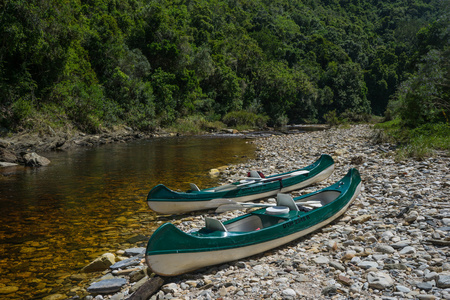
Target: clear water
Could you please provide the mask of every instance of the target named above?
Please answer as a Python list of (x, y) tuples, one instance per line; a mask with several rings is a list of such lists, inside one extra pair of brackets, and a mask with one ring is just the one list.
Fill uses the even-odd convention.
[(209, 170), (227, 164), (241, 162), (253, 157), (254, 147), (248, 140), (234, 138), (188, 137), (184, 138), (158, 138), (127, 143), (110, 145), (89, 149), (79, 149), (67, 152), (39, 153), (52, 161), (49, 166), (38, 168), (14, 167), (0, 168), (0, 299), (39, 299), (51, 294), (75, 295), (78, 287), (85, 286), (90, 276), (79, 274), (80, 269), (101, 254), (136, 246), (136, 240), (147, 236), (164, 221), (150, 210), (145, 201), (148, 191), (157, 184), (162, 183), (174, 190), (187, 190), (189, 181), (195, 183), (201, 188), (217, 185), (217, 179), (209, 177)]

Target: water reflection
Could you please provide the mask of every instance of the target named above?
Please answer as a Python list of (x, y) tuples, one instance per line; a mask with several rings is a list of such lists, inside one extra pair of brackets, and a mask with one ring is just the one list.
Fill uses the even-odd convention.
[(130, 238), (146, 236), (157, 226), (156, 217), (148, 208), (145, 199), (150, 187), (162, 182), (172, 189), (187, 190), (189, 182), (195, 182), (201, 189), (218, 183), (208, 176), (209, 169), (230, 163), (237, 163), (253, 156), (253, 146), (242, 139), (226, 138), (171, 138), (146, 140), (127, 144), (119, 144), (61, 153), (45, 153), (52, 162), (49, 166), (34, 169), (21, 167), (0, 169), (0, 293), (11, 299), (41, 298), (48, 294), (68, 292), (68, 287), (82, 286), (85, 282), (72, 276), (92, 259), (105, 252), (123, 248)]

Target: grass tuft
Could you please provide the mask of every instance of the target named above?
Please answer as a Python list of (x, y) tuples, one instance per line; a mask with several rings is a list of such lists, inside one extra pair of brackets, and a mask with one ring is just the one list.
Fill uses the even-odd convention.
[(396, 119), (391, 121), (376, 125), (377, 130), (374, 136), (374, 141), (381, 143), (386, 142), (395, 143), (399, 145), (396, 156), (399, 161), (409, 157), (413, 157), (420, 160), (435, 155), (436, 150), (447, 151), (450, 155), (450, 125), (446, 123), (426, 124), (413, 129), (404, 127), (399, 119)]

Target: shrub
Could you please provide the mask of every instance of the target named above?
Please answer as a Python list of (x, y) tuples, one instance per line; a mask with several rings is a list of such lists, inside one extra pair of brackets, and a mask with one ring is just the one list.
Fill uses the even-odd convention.
[(222, 119), (222, 122), (231, 127), (237, 127), (241, 126), (246, 127), (253, 127), (262, 128), (266, 126), (269, 117), (264, 115), (252, 113), (247, 111), (235, 111), (227, 113)]
[(341, 122), (341, 121), (338, 117), (336, 110), (333, 110), (326, 113), (325, 113), (323, 117), (326, 123), (333, 126), (339, 125)]
[(185, 118), (178, 119), (169, 129), (174, 132), (186, 134), (198, 134), (205, 131), (209, 132), (214, 131), (218, 131), (226, 126), (220, 121), (213, 121), (213, 122), (206, 120), (203, 116), (199, 115), (192, 115), (194, 116), (189, 116)]

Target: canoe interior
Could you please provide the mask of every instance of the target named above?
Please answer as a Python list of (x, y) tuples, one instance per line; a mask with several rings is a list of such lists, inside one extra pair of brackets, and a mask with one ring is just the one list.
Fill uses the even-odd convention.
[[(255, 231), (270, 227), (287, 220), (290, 217), (281, 215), (269, 215), (264, 213), (265, 210), (258, 210), (240, 219), (234, 219), (227, 223), (223, 224), (225, 230), (229, 232), (248, 232)], [(301, 202), (295, 203), (300, 210), (305, 207), (303, 206), (302, 202), (311, 201), (315, 201), (320, 202), (322, 207), (332, 202), (338, 198), (341, 192), (337, 191), (325, 191), (303, 198)], [(211, 227), (206, 226), (200, 233), (208, 234), (210, 232), (220, 230), (220, 224), (218, 227), (214, 225)]]

